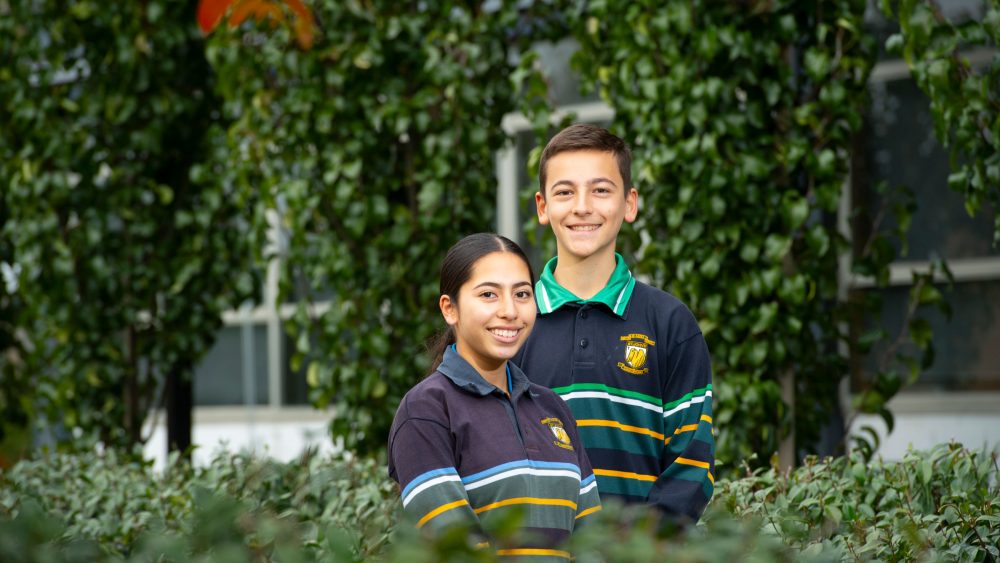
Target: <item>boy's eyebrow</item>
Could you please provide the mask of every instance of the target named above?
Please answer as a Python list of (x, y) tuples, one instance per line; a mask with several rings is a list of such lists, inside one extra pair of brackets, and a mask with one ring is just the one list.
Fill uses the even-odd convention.
[[(587, 185), (594, 185), (602, 183), (608, 183), (616, 187), (618, 186), (614, 181), (608, 178), (602, 177), (596, 177), (598, 178), (593, 178), (587, 181)], [(576, 185), (575, 183), (569, 180), (559, 180), (552, 184), (550, 188), (554, 189), (558, 186), (562, 185), (566, 185), (572, 187)]]

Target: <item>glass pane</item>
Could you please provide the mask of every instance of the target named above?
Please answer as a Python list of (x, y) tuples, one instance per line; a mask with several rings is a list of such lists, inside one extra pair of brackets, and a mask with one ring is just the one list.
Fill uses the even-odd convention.
[[(993, 208), (985, 204), (973, 219), (965, 211), (963, 195), (948, 188), (949, 157), (935, 137), (927, 99), (910, 79), (881, 83), (871, 85), (872, 104), (864, 139), (855, 159), (855, 198), (864, 203), (869, 219), (877, 215), (883, 204), (874, 187), (883, 180), (891, 187), (906, 186), (912, 190), (918, 206), (908, 236), (909, 250), (904, 259), (925, 260), (937, 256), (948, 258), (1000, 256), (1000, 249), (992, 248), (993, 222)], [(886, 217), (885, 225), (892, 226), (896, 221), (891, 215)]]
[[(1000, 310), (997, 306), (1000, 301), (1000, 280), (996, 281), (957, 284), (953, 290), (944, 294), (953, 309), (950, 321), (935, 310), (920, 315), (931, 323), (934, 335), (935, 361), (911, 389), (918, 390), (1000, 390)], [(898, 334), (907, 308), (909, 287), (901, 287), (884, 290), (881, 326), (891, 334)], [(863, 370), (868, 374), (874, 369), (878, 357), (884, 352), (884, 348), (875, 352), (866, 360)]]
[(549, 97), (558, 106), (600, 100), (596, 89), (584, 97), (581, 93), (581, 83), (579, 75), (572, 69), (570, 63), (572, 56), (579, 48), (579, 44), (573, 39), (563, 39), (556, 43), (546, 42), (535, 44), (532, 48), (538, 55), (542, 73), (547, 77), (549, 85)]
[(295, 342), (286, 332), (283, 336), (284, 339), (282, 353), (284, 358), (282, 363), (283, 375), (283, 404), (288, 405), (309, 405), (308, 393), (309, 389), (306, 377), (307, 375), (307, 365), (305, 364), (298, 370), (292, 370), (290, 360), (291, 356), (295, 349)]
[[(195, 406), (245, 405), (245, 398), (243, 380), (243, 368), (244, 360), (242, 327), (236, 327), (224, 327), (219, 331), (214, 345), (195, 369), (193, 385), (194, 400)], [(268, 403), (266, 326), (254, 326), (252, 330), (252, 353), (254, 380), (254, 397), (253, 404), (263, 405)]]
[[(879, 2), (868, 2), (864, 16), (866, 30), (874, 36), (878, 52), (878, 61), (897, 56), (895, 55), (887, 55), (885, 48), (885, 40), (892, 34), (899, 30), (899, 26), (885, 18), (880, 9)], [(986, 2), (982, 0), (937, 0), (934, 4), (936, 8), (940, 10), (943, 16), (954, 23), (958, 23), (969, 20), (982, 20), (986, 9)]]

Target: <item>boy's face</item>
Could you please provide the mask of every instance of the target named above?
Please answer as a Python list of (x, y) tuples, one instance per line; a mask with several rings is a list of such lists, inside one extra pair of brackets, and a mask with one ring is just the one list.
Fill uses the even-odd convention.
[(536, 206), (539, 222), (544, 225), (550, 225), (556, 237), (559, 257), (580, 260), (596, 256), (613, 254), (617, 236), (623, 221), (634, 222), (637, 212), (637, 192), (633, 187), (625, 187), (613, 152), (588, 151), (561, 152), (547, 161), (546, 184), (536, 195)]

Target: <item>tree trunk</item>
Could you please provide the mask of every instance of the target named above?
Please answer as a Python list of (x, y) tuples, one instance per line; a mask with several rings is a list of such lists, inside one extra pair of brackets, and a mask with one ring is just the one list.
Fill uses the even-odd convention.
[(781, 440), (779, 447), (779, 466), (782, 471), (787, 471), (795, 467), (797, 463), (796, 457), (795, 438), (795, 372), (791, 369), (787, 369), (780, 377), (781, 397), (788, 410), (789, 429), (787, 434)]
[(167, 449), (168, 454), (173, 451), (181, 451), (181, 456), (190, 461), (192, 433), (193, 385), (187, 370), (174, 367), (169, 373), (166, 380)]

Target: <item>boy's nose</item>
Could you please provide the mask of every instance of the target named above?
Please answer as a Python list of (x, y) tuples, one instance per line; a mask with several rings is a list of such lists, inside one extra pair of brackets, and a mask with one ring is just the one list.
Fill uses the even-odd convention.
[(580, 191), (575, 198), (573, 212), (576, 214), (584, 215), (590, 213), (589, 197), (586, 191)]

